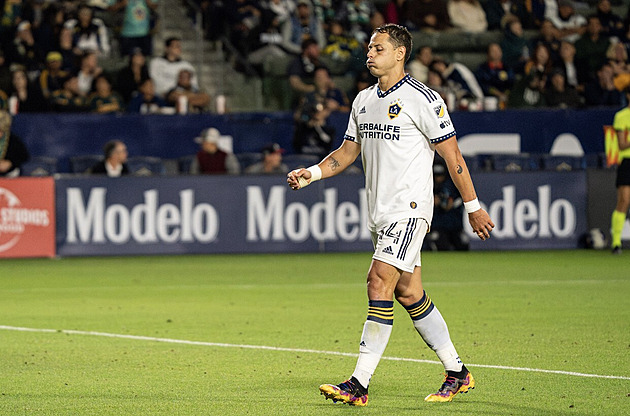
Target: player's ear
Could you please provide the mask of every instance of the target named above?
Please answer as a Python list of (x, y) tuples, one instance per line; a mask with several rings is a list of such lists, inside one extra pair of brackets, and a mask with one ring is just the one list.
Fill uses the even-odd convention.
[(403, 46), (399, 46), (397, 49), (396, 59), (400, 61), (400, 60), (404, 60), (406, 55), (406, 48)]

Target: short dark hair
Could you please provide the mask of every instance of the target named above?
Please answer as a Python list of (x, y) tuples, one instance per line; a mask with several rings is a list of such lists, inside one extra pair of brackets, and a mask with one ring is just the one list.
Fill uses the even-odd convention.
[(371, 34), (379, 33), (388, 34), (390, 38), (391, 42), (394, 46), (396, 48), (403, 46), (406, 50), (405, 57), (405, 63), (408, 61), (411, 55), (413, 46), (412, 36), (406, 27), (395, 24), (390, 23), (377, 27)]
[(168, 47), (173, 43), (171, 42), (177, 41), (181, 41), (181, 38), (177, 37), (170, 37), (165, 40), (165, 46)]
[(318, 45), (318, 42), (313, 38), (309, 38), (311, 37), (304, 39), (301, 44), (301, 50), (303, 51), (307, 49), (309, 47), (313, 45)]
[(105, 144), (103, 148), (103, 151), (105, 159), (106, 159), (110, 158), (118, 144), (123, 143), (121, 142), (123, 141), (114, 139), (107, 142)]

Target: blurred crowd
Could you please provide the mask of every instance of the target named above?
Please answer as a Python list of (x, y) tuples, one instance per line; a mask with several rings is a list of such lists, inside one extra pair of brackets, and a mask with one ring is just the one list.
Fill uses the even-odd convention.
[[(362, 86), (374, 82), (364, 68), (365, 50), (372, 29), (386, 22), (402, 24), (415, 33), (460, 33), (464, 36), (484, 34), (488, 31), (501, 34), (500, 40), (488, 44), (486, 61), (474, 68), (435, 53), (429, 44), (422, 44), (422, 36), (413, 36), (418, 41), (407, 70), (415, 77), (440, 93), (452, 109), (482, 110), (545, 107), (576, 108), (603, 106), (623, 106), (625, 102), (623, 91), (630, 83), (630, 62), (627, 55), (630, 42), (630, 8), (621, 16), (613, 11), (627, 8), (619, 3), (612, 4), (610, 0), (598, 0), (594, 3), (580, 3), (569, 0), (252, 0), (197, 0), (204, 13), (204, 26), (209, 40), (227, 39), (250, 66), (264, 76), (264, 60), (296, 58), (287, 69), (293, 94), (293, 105), (315, 88), (315, 71), (325, 66), (333, 74), (354, 77), (356, 84), (342, 91), (351, 99)], [(235, 69), (242, 70), (242, 62), (236, 62)]]

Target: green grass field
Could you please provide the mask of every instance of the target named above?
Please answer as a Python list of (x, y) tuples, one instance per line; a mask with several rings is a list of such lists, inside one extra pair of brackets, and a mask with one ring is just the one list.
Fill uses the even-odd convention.
[(367, 307), (364, 281), (371, 254), (252, 255), (8, 260), (0, 261), (0, 415), (491, 415), (630, 415), (630, 269), (627, 255), (613, 257), (606, 251), (557, 251), (549, 252), (461, 253), (423, 253), (424, 287), (447, 320), (455, 347), (477, 379), (477, 389), (446, 404), (424, 403), (423, 398), (440, 387), (443, 370), (433, 353), (415, 332), (405, 311), (397, 305), (393, 335), (370, 387), (370, 404), (365, 409), (333, 404), (318, 394), (318, 384), (341, 382), (352, 373)]

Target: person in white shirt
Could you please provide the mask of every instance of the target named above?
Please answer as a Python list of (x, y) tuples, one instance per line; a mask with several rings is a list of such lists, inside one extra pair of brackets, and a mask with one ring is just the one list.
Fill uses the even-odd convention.
[(165, 54), (161, 57), (156, 57), (152, 59), (149, 65), (149, 76), (154, 80), (156, 94), (161, 97), (176, 86), (180, 71), (184, 70), (188, 70), (192, 75), (191, 83), (194, 89), (199, 89), (196, 73), (195, 69), (191, 63), (181, 58), (182, 52), (182, 48), (181, 39), (172, 36), (165, 41)]
[(438, 392), (427, 396), (425, 401), (436, 402), (451, 401), (455, 395), (474, 388), (474, 379), (460, 359), (451, 341), (446, 324), (438, 310), (422, 288), (420, 248), (430, 226), (433, 212), (433, 185), (432, 168), (435, 151), (445, 160), (449, 173), (463, 200), (473, 230), (482, 241), (488, 238), (494, 225), (486, 211), (481, 208), (468, 169), (457, 144), (455, 129), (444, 102), (437, 93), (403, 71), (412, 49), (412, 38), (407, 28), (393, 24), (387, 24), (373, 30), (368, 47), (367, 67), (379, 83), (360, 92), (355, 99), (342, 145), (317, 164), (305, 169), (295, 169), (288, 174), (287, 181), (290, 188), (298, 190), (317, 180), (334, 176), (347, 169), (361, 153), (366, 179), (365, 187), (368, 210), (368, 227), (372, 234), (374, 252), (367, 278), (368, 316), (364, 326), (357, 364), (351, 378), (337, 385), (323, 384), (319, 389), (326, 398), (363, 407), (368, 404), (368, 385), (388, 342), (392, 330), (394, 298), (407, 310), (417, 331), (442, 362), (447, 375)]

